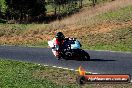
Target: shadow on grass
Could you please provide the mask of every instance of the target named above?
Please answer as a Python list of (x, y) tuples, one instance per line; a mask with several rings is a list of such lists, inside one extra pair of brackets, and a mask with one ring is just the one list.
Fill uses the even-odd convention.
[(21, 20), (11, 20), (11, 19), (7, 21), (6, 21), (2, 19), (0, 19), (0, 23), (4, 23), (13, 24), (17, 23), (20, 24), (32, 24), (30, 23), (43, 24), (41, 23), (49, 24), (49, 23), (54, 21), (57, 20), (61, 20), (66, 17), (68, 17), (75, 14), (79, 12), (81, 8), (76, 8), (68, 12), (59, 13), (48, 15), (42, 15), (44, 14), (34, 17), (30, 18), (32, 19), (23, 20), (19, 21)]
[(75, 14), (79, 12), (81, 8), (74, 8), (76, 9), (72, 10), (69, 12), (60, 13), (59, 15), (59, 13), (55, 15), (56, 14), (49, 15), (44, 17), (44, 19), (40, 19), (39, 22), (39, 23), (43, 23), (43, 22), (48, 24), (49, 23), (56, 20), (61, 20), (66, 17), (68, 17)]

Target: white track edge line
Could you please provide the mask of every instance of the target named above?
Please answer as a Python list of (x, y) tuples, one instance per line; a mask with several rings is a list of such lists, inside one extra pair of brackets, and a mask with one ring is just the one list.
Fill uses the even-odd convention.
[[(52, 66), (52, 67), (62, 69), (67, 70), (76, 71), (77, 73), (78, 70), (66, 68), (56, 66)], [(87, 73), (94, 74), (100, 74), (98, 73), (89, 72)], [(42, 66), (46, 66), (46, 67), (50, 65), (44, 65)], [(131, 78), (130, 83), (132, 83), (132, 79)], [(38, 65), (40, 65), (39, 63)]]

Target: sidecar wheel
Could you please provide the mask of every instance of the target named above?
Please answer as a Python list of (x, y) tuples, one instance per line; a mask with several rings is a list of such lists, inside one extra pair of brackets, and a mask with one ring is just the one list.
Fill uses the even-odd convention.
[(60, 60), (62, 58), (57, 58), (55, 59)]
[(58, 60), (64, 59), (60, 56), (56, 57), (57, 61)]

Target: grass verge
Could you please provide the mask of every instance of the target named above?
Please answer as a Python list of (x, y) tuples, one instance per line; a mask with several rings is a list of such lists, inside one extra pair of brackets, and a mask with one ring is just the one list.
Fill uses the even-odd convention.
[[(132, 19), (132, 5), (130, 6), (128, 6), (124, 8), (121, 8), (115, 11), (110, 11), (103, 14), (98, 15), (94, 18), (102, 20), (104, 21), (105, 19), (107, 22), (107, 20), (111, 21), (115, 20), (113, 21), (121, 21), (119, 22), (123, 21), (122, 22), (128, 21)], [(96, 18), (96, 17), (97, 17), (98, 18)]]
[(88, 34), (85, 36), (83, 37), (85, 37), (89, 40), (82, 40), (83, 44), (84, 44), (83, 48), (95, 50), (107, 50), (122, 51), (128, 51), (132, 52), (132, 26), (129, 27), (120, 29), (111, 31), (106, 33), (94, 34)]
[[(94, 9), (87, 10), (85, 7), (85, 10), (68, 18), (64, 19), (58, 23), (57, 22), (59, 21), (54, 22), (50, 24), (0, 24), (0, 44), (3, 45), (16, 45), (41, 47), (47, 47), (47, 41), (50, 39), (52, 39), (57, 31), (61, 31), (67, 36), (74, 37), (78, 38), (81, 42), (83, 46), (83, 48), (87, 49), (102, 50), (124, 51), (132, 51), (132, 39), (131, 41), (132, 34), (131, 29), (132, 31), (132, 6), (130, 5), (126, 7), (120, 8), (122, 7), (115, 9), (117, 8), (112, 9), (111, 7), (112, 7), (108, 2), (107, 5), (103, 4), (105, 5), (99, 8), (100, 9), (97, 8), (98, 6)], [(112, 2), (114, 7), (116, 3), (117, 5), (117, 2)], [(101, 14), (101, 10), (104, 10), (102, 9), (106, 10)], [(96, 14), (92, 14), (96, 11), (97, 9)], [(100, 14), (97, 13), (98, 12), (100, 12)], [(107, 9), (111, 8), (110, 9), (110, 10)], [(130, 0), (126, 0), (128, 1)]]
[(3, 88), (60, 88), (64, 87), (68, 88), (76, 86), (74, 85), (75, 81), (76, 80), (72, 81), (74, 79), (75, 75), (74, 75), (75, 73), (71, 71), (68, 71), (60, 69), (48, 67), (45, 67), (41, 65), (35, 64), (30, 63), (22, 62), (7, 60), (0, 60), (0, 87)]
[(78, 73), (72, 71), (66, 70), (55, 68), (49, 67), (51, 66), (45, 67), (42, 65), (35, 64), (24, 62), (16, 61), (6, 60), (0, 59), (0, 87), (3, 88), (81, 88), (79, 87), (84, 88), (121, 88), (119, 87), (127, 88), (131, 88), (132, 86), (132, 84), (131, 83), (127, 84), (94, 84), (86, 84), (82, 86), (79, 86), (76, 82), (76, 78)]

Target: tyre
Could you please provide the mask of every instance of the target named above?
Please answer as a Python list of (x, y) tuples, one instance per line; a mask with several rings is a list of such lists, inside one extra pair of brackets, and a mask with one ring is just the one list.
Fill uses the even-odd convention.
[(76, 80), (79, 85), (82, 85), (86, 83), (86, 78), (83, 76), (78, 76)]
[(59, 60), (63, 58), (58, 57), (55, 59)]
[(90, 60), (90, 56), (86, 51), (82, 50), (82, 55), (81, 53), (82, 57), (81, 55), (81, 60), (86, 61)]
[(61, 54), (55, 58), (58, 60), (63, 59), (62, 55)]
[(88, 53), (85, 53), (83, 57), (83, 60), (87, 60), (86, 61), (90, 60), (90, 57)]

